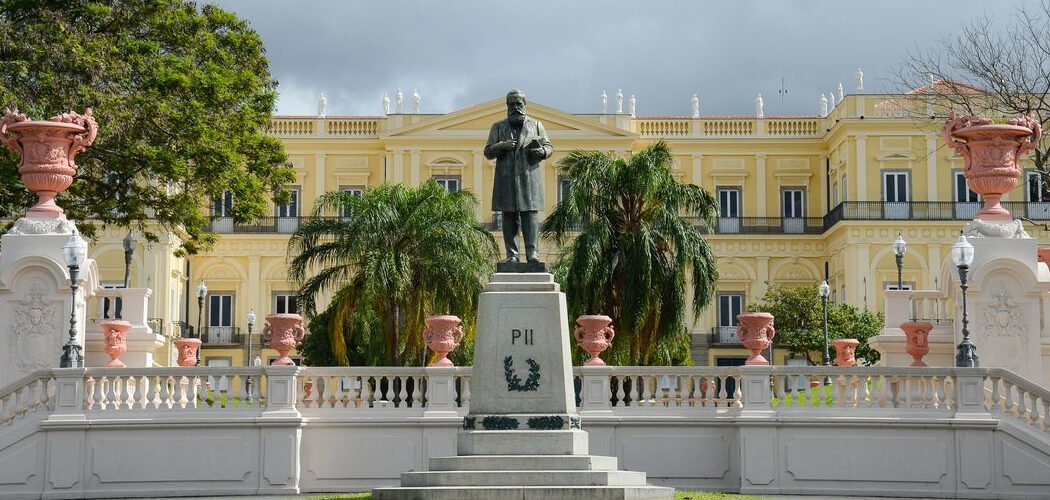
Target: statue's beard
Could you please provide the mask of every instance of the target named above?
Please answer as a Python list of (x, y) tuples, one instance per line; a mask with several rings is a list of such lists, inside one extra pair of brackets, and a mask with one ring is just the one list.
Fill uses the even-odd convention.
[(510, 113), (509, 118), (510, 122), (516, 125), (522, 125), (524, 122), (526, 117), (525, 114), (520, 114)]

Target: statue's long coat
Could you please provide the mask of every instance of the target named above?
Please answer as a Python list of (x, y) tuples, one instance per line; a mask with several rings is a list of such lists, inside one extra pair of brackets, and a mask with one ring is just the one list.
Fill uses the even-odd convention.
[[(544, 198), (541, 177), (540, 162), (553, 154), (553, 147), (542, 124), (535, 120), (526, 117), (516, 149), (499, 153), (495, 147), (496, 143), (512, 138), (512, 126), (508, 119), (497, 122), (491, 128), (484, 154), (489, 159), (496, 159), (492, 200), (492, 211), (538, 211), (544, 209)], [(526, 148), (535, 139), (543, 149), (543, 156), (539, 158), (530, 158)]]

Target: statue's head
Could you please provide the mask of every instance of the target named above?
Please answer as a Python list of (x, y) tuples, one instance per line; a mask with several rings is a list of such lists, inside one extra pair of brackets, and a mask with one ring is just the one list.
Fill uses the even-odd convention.
[(524, 93), (516, 88), (507, 93), (506, 99), (508, 118), (512, 123), (520, 125), (520, 124), (524, 123), (526, 115), (526, 97)]

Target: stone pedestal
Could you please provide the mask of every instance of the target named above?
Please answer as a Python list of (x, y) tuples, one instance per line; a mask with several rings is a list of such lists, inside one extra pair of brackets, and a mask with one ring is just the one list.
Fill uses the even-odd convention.
[[(129, 367), (153, 367), (156, 359), (155, 352), (165, 345), (165, 338), (153, 331), (147, 323), (148, 303), (152, 290), (148, 288), (102, 288), (97, 290), (96, 295), (109, 298), (112, 310), (107, 312), (110, 318), (115, 317), (115, 304), (118, 298), (121, 302), (121, 318), (132, 324), (127, 334), (127, 351), (120, 359)], [(86, 329), (86, 342), (85, 357), (87, 367), (104, 366), (109, 362), (109, 356), (103, 351), (104, 341), (101, 325), (102, 319), (89, 319)]]
[(673, 489), (647, 486), (645, 473), (617, 470), (616, 458), (588, 455), (588, 440), (576, 410), (570, 359), (568, 320), (565, 298), (549, 273), (495, 273), (480, 298), (474, 365), (471, 383), (472, 396), (470, 414), (464, 418), (464, 430), (458, 435), (457, 456), (431, 458), (428, 471), (402, 473), (401, 488), (381, 488), (373, 490), (375, 500), (404, 499), (516, 499), (541, 498), (672, 499)]
[[(0, 388), (38, 369), (58, 367), (63, 345), (68, 341), (71, 311), (74, 303), (70, 288), (70, 274), (63, 255), (63, 250), (76, 226), (64, 217), (56, 218), (21, 218), (2, 239), (0, 257), (0, 345), (4, 346), (0, 353)], [(87, 258), (80, 268), (78, 279), (80, 285), (75, 299), (76, 331), (77, 342), (84, 347), (86, 318), (86, 298), (98, 288), (98, 273), (95, 261)]]

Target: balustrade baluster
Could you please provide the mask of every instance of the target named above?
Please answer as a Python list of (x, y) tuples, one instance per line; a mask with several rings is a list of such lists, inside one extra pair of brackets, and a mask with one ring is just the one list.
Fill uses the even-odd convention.
[(639, 395), (638, 384), (640, 377), (636, 377), (632, 375), (627, 377), (629, 388), (629, 400), (627, 406), (635, 407), (639, 406)]
[(1004, 399), (1003, 397), (1004, 404), (1003, 411), (1011, 414), (1017, 415), (1015, 405), (1013, 401), (1013, 385), (1008, 379), (1003, 379), (1004, 391)]
[(734, 387), (735, 385), (734, 391), (732, 397), (733, 398), (732, 403), (730, 406), (735, 407), (743, 407), (742, 388), (743, 378), (738, 375), (734, 375), (735, 382)]
[(723, 375), (720, 375), (716, 377), (718, 381), (717, 388), (718, 386), (718, 392), (717, 397), (716, 406), (720, 407), (724, 407), (728, 406), (728, 397), (726, 389), (726, 384), (728, 377)]
[(677, 387), (680, 381), (678, 376), (676, 375), (670, 377), (670, 385), (667, 392), (667, 401), (666, 406), (670, 407), (673, 406), (677, 407), (681, 405), (681, 400), (677, 393)]
[(371, 377), (366, 375), (361, 377), (361, 393), (360, 398), (362, 403), (361, 403), (364, 408), (371, 408), (372, 398)]
[(874, 382), (873, 377), (866, 375), (858, 376), (859, 382), (858, 389), (859, 393), (858, 398), (858, 407), (868, 408), (872, 407), (869, 384)]
[(1041, 400), (1042, 404), (1041, 417), (1039, 427), (1041, 431), (1046, 432), (1049, 427), (1050, 429), (1050, 400), (1044, 398)]
[(643, 375), (638, 378), (642, 386), (641, 402), (641, 406), (652, 406), (652, 395), (649, 382), (649, 377)]
[(1026, 402), (1027, 391), (1026, 391), (1020, 386), (1015, 386), (1017, 390), (1018, 394), (1017, 408), (1014, 414), (1017, 417), (1027, 422), (1029, 417)]
[(461, 378), (461, 407), (469, 407), (470, 399), (470, 382), (471, 378), (467, 376)]
[(990, 405), (989, 410), (996, 409), (1002, 412), (1002, 405), (1000, 389), (1001, 377), (990, 377), (992, 387), (990, 399)]
[(397, 402), (397, 406), (403, 408), (407, 408), (409, 407), (407, 399), (408, 397), (407, 384), (410, 379), (410, 377), (399, 376), (394, 378), (400, 385), (400, 390), (397, 397), (399, 401)]
[(620, 376), (612, 375), (610, 380), (616, 384), (615, 396), (611, 406), (616, 407), (621, 407), (626, 406), (625, 401), (625, 392), (624, 388), (626, 376)]
[(909, 376), (904, 376), (904, 408), (912, 408), (912, 378)]
[(936, 398), (937, 408), (942, 409), (948, 408), (948, 401), (947, 390), (948, 376), (940, 377), (936, 386), (937, 391), (935, 395)]
[(417, 376), (412, 379), (414, 382), (413, 387), (413, 391), (411, 395), (411, 406), (417, 408), (425, 408), (425, 402), (422, 395), (422, 386), (425, 380), (423, 376)]

